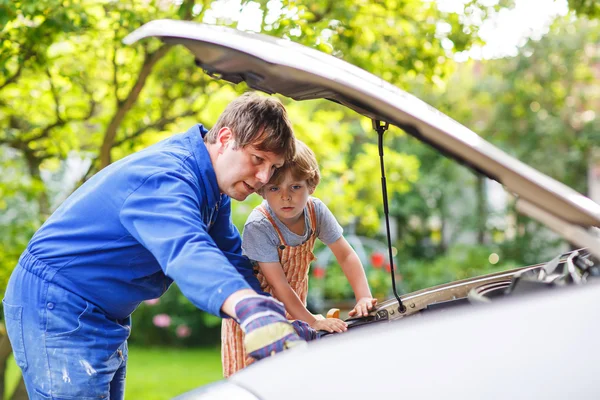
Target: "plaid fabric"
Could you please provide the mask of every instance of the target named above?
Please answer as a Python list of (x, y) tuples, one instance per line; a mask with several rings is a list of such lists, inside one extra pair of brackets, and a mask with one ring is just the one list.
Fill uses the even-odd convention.
[(317, 339), (317, 331), (311, 328), (309, 324), (303, 321), (299, 320), (292, 321), (292, 325), (300, 338), (307, 341), (311, 341)]
[(285, 310), (283, 304), (269, 296), (256, 296), (248, 297), (241, 300), (236, 304), (235, 309), (239, 324), (245, 334), (244, 343), (250, 357), (258, 360), (269, 356), (274, 353), (280, 352), (303, 341), (294, 330), (285, 317)]

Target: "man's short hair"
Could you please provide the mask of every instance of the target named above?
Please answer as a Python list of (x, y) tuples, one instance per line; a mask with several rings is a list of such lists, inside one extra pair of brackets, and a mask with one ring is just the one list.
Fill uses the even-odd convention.
[(293, 129), (286, 110), (280, 100), (274, 97), (261, 96), (254, 92), (247, 92), (230, 103), (219, 117), (214, 126), (210, 129), (205, 138), (207, 142), (212, 144), (216, 142), (219, 130), (224, 127), (228, 127), (232, 131), (237, 148), (243, 148), (248, 145), (253, 145), (256, 149), (284, 156), (285, 160), (293, 160), (295, 153), (295, 147)]
[(304, 143), (297, 139), (295, 141), (296, 155), (293, 161), (289, 161), (275, 171), (268, 183), (272, 185), (278, 185), (284, 180), (287, 173), (290, 172), (294, 179), (299, 181), (306, 180), (308, 186), (311, 191), (315, 189), (320, 181), (320, 170), (314, 152)]

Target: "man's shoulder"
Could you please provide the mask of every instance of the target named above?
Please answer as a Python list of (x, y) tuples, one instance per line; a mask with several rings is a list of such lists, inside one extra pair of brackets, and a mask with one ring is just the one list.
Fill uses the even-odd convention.
[[(196, 164), (193, 151), (186, 142), (185, 135), (180, 133), (172, 136), (131, 155), (122, 160), (124, 167), (133, 172), (136, 167), (140, 167), (139, 172), (146, 174), (151, 174), (162, 171), (171, 172), (181, 170), (181, 168), (193, 173)], [(201, 168), (202, 164), (196, 167)]]

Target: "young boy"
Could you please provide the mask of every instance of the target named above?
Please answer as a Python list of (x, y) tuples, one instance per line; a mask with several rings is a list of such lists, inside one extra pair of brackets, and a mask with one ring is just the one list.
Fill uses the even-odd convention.
[[(348, 325), (340, 319), (327, 319), (311, 314), (306, 307), (309, 265), (315, 258), (313, 251), (315, 240), (318, 238), (331, 249), (353, 289), (357, 302), (349, 316), (366, 316), (377, 302), (371, 294), (363, 267), (357, 255), (342, 235), (342, 228), (324, 203), (311, 196), (320, 181), (320, 173), (314, 153), (302, 141), (296, 140), (296, 158), (276, 171), (268, 183), (258, 192), (266, 200), (250, 214), (244, 228), (242, 247), (245, 254), (259, 265), (258, 277), (262, 290), (271, 294), (285, 305), (288, 319), (306, 321), (313, 329), (334, 332), (344, 332)], [(224, 376), (228, 376), (252, 362), (243, 352), (242, 334), (235, 322), (223, 321), (222, 338), (222, 353)]]

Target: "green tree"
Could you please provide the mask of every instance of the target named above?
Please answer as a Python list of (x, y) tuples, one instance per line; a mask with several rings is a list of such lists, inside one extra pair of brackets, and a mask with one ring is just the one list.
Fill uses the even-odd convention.
[(507, 150), (534, 167), (583, 193), (587, 192), (586, 174), (591, 153), (600, 139), (600, 121), (596, 116), (597, 107), (600, 102), (600, 94), (598, 82), (598, 42), (600, 38), (600, 24), (596, 21), (566, 17), (557, 21), (548, 35), (538, 41), (529, 41), (523, 48), (520, 55), (512, 59), (500, 60), (488, 65), (476, 90), (480, 93), (494, 92), (494, 110), (488, 124), (482, 133), (492, 141), (500, 144)]
[[(589, 165), (599, 142), (600, 123), (596, 111), (600, 102), (598, 82), (598, 43), (600, 28), (598, 21), (569, 15), (554, 22), (548, 34), (541, 39), (527, 41), (516, 57), (496, 60), (471, 62), (460, 66), (457, 72), (439, 92), (429, 93), (429, 102), (514, 156), (544, 173), (583, 193), (587, 193), (587, 175)], [(508, 217), (513, 221), (502, 226), (492, 227), (485, 208), (487, 199), (482, 195), (476, 208), (478, 216), (474, 221), (480, 233), (485, 228), (493, 233), (488, 238), (501, 244), (501, 250), (505, 258), (528, 264), (544, 261), (541, 257), (551, 248), (556, 248), (557, 241), (545, 228), (516, 212), (513, 201), (509, 204)], [(455, 196), (448, 201), (460, 201)], [(445, 90), (446, 87), (461, 90)], [(478, 179), (476, 188), (481, 187)]]

